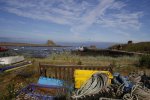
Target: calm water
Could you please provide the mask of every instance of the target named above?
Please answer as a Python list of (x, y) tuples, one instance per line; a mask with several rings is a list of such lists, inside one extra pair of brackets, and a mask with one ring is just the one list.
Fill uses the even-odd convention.
[(12, 46), (8, 47), (11, 51), (17, 55), (23, 55), (29, 57), (35, 57), (39, 58), (38, 57), (40, 58), (49, 56), (53, 53), (60, 53), (66, 51), (70, 51), (75, 50), (81, 46), (87, 46), (94, 45), (98, 48), (104, 49), (109, 47), (110, 46), (114, 45), (114, 43), (103, 43), (93, 42), (91, 43), (59, 43), (59, 45), (68, 46), (73, 46), (71, 47), (16, 47)]
[(61, 53), (65, 51), (69, 51), (77, 49), (74, 47), (16, 47), (12, 46), (7, 48), (11, 49), (8, 51), (10, 52), (11, 50), (11, 53), (8, 54), (13, 55), (22, 55), (26, 57), (31, 57), (40, 58), (44, 58), (49, 56), (53, 53)]

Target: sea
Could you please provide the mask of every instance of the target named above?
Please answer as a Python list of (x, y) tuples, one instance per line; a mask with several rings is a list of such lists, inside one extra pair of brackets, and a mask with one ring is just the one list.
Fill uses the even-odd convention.
[(12, 51), (12, 54), (21, 55), (23, 55), (27, 57), (32, 57), (43, 58), (49, 56), (53, 53), (60, 53), (66, 51), (71, 51), (76, 50), (80, 47), (83, 46), (88, 47), (92, 45), (96, 46), (96, 48), (102, 49), (106, 49), (111, 46), (117, 43), (102, 42), (92, 42), (76, 43), (66, 43), (60, 42), (56, 44), (63, 46), (61, 47), (54, 47), (56, 46), (52, 47), (23, 47), (11, 46), (7, 47)]
[(83, 46), (84, 47), (88, 47), (92, 45), (96, 46), (96, 48), (101, 49), (106, 49), (111, 46), (116, 44), (118, 43), (104, 42), (90, 42), (76, 43), (71, 43), (59, 42), (56, 44), (63, 46), (61, 47), (54, 47), (56, 46), (52, 47), (54, 46), (50, 47), (21, 47), (13, 46), (7, 47), (15, 50), (21, 50), (19, 49), (24, 50), (59, 50), (57, 51), (66, 50), (76, 50), (78, 48)]

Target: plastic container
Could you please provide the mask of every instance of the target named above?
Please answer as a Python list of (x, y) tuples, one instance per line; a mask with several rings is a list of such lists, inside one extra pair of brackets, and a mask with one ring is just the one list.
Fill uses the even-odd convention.
[(63, 80), (55, 79), (56, 78), (51, 78), (43, 77), (41, 76), (38, 81), (38, 84), (48, 85), (59, 86), (63, 86), (64, 82)]
[(104, 71), (92, 70), (75, 70), (74, 74), (75, 82), (75, 88), (80, 88), (92, 75), (98, 72), (101, 73), (106, 73), (104, 74), (108, 75), (109, 80), (108, 81), (109, 84), (111, 84), (111, 79), (113, 79), (113, 75), (108, 71)]

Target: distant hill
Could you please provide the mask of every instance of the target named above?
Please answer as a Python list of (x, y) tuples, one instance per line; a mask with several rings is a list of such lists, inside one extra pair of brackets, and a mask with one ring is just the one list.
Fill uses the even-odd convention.
[(52, 40), (48, 40), (46, 44), (35, 44), (29, 43), (25, 43), (11, 42), (0, 42), (0, 46), (59, 46), (55, 44)]
[(47, 43), (48, 46), (55, 45), (56, 45), (52, 40), (48, 40)]
[(150, 55), (150, 42), (145, 42), (133, 43), (130, 41), (129, 40), (127, 44), (120, 44), (109, 47), (109, 49), (117, 50), (121, 50), (125, 51), (134, 52), (145, 53), (149, 53)]

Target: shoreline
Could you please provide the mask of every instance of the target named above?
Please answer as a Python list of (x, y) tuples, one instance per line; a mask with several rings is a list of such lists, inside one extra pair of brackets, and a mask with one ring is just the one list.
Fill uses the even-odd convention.
[(23, 43), (10, 43), (4, 42), (0, 42), (0, 46), (10, 46), (23, 47), (74, 47), (72, 46), (65, 46), (52, 44), (51, 45), (43, 44), (37, 44)]

